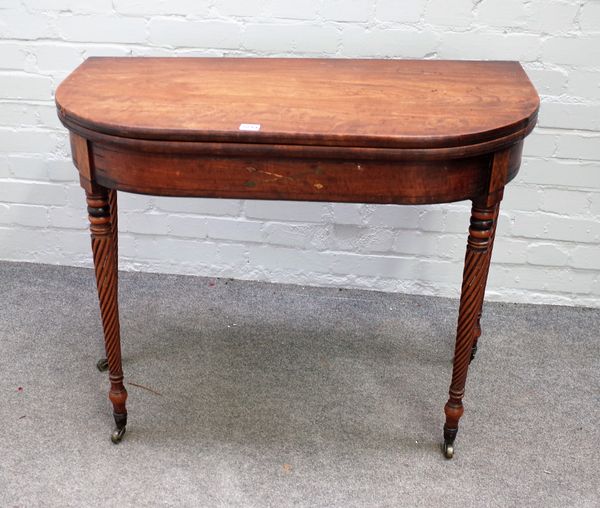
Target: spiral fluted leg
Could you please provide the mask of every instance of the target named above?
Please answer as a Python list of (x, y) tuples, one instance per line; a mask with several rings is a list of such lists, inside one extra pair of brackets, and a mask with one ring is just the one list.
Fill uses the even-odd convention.
[(488, 250), (488, 254), (485, 262), (487, 263), (486, 271), (486, 275), (483, 281), (478, 304), (479, 309), (475, 326), (473, 344), (470, 357), (470, 363), (476, 357), (478, 341), (482, 333), (480, 321), (481, 320), (485, 291), (491, 258), (499, 212), (499, 204), (496, 204), (494, 211), (494, 223), (492, 229)]
[(449, 393), (449, 399), (445, 406), (446, 422), (444, 426), (444, 441), (443, 450), (446, 458), (452, 458), (454, 451), (454, 443), (458, 428), (458, 422), (464, 411), (462, 402), (478, 316), (482, 306), (484, 288), (489, 268), (493, 235), (498, 211), (498, 204), (488, 207), (474, 204), (472, 208), (463, 276), (452, 377)]
[(109, 398), (113, 406), (113, 413), (116, 424), (116, 428), (111, 437), (113, 443), (118, 443), (125, 432), (127, 417), (126, 405), (127, 393), (123, 383), (123, 374), (121, 361), (120, 333), (118, 307), (117, 212), (117, 202), (116, 191), (100, 188), (92, 193), (87, 192), (87, 200), (92, 242), (92, 248), (103, 329), (110, 384)]
[[(112, 236), (114, 248), (115, 267), (118, 269), (118, 222), (117, 199), (117, 190), (108, 190), (108, 200), (110, 215)], [(108, 358), (101, 358), (96, 364), (97, 369), (101, 372), (108, 370)], [(118, 292), (118, 275), (115, 279), (115, 284), (117, 288), (117, 294)]]

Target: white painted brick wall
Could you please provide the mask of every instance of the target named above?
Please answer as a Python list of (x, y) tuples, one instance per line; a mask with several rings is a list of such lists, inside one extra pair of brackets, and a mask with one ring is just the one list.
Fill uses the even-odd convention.
[[(543, 98), (538, 128), (527, 140), (522, 170), (507, 190), (500, 219), (489, 286), (489, 299), (600, 307), (600, 2), (596, 0), (412, 0), (346, 0), (0, 0), (0, 259), (92, 266), (84, 200), (70, 157), (66, 133), (56, 118), (52, 95), (59, 82), (86, 57), (96, 55), (284, 56), (520, 59)], [(182, 273), (456, 296), (460, 283), (469, 207), (467, 203), (429, 206), (385, 206), (149, 197), (120, 193), (120, 252), (122, 269)]]

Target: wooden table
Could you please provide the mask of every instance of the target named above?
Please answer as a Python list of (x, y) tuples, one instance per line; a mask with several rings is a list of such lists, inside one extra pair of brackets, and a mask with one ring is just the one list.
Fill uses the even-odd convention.
[(59, 117), (70, 132), (72, 153), (87, 199), (96, 277), (116, 428), (111, 439), (119, 443), (125, 431), (127, 416), (121, 357), (117, 291), (117, 190), (153, 195), (396, 204), (422, 204), (472, 200), (472, 208), (466, 253), (449, 399), (445, 406), (444, 455), (453, 456), (467, 374), (481, 332), (479, 324), (499, 208), (505, 185), (518, 173), (524, 139), (535, 126), (540, 98), (518, 62), (411, 61), (385, 60), (186, 58), (89, 58), (62, 82), (55, 95)]

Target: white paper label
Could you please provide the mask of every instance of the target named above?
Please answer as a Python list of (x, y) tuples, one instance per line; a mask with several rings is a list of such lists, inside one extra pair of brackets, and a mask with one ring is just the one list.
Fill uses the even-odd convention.
[(242, 131), (259, 131), (262, 125), (258, 124), (251, 124), (243, 123), (239, 125), (239, 130)]

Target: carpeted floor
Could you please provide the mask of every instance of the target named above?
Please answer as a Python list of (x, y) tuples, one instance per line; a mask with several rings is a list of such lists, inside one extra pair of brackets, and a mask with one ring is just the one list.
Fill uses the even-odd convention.
[(102, 354), (102, 338), (92, 270), (74, 268), (0, 262), (0, 420), (4, 426), (0, 447), (0, 507), (207, 506), (279, 507), (464, 506), (541, 507), (600, 506), (600, 310), (488, 303), (483, 321), (484, 331), (477, 359), (472, 364), (454, 461), (445, 461), (439, 449), (450, 370), (458, 301), (448, 299), (164, 275), (123, 273), (120, 282), (122, 335), (129, 415), (128, 432), (117, 447), (108, 441), (113, 422), (107, 398), (107, 374), (96, 371), (95, 362)]

